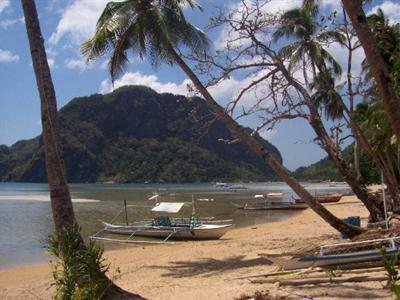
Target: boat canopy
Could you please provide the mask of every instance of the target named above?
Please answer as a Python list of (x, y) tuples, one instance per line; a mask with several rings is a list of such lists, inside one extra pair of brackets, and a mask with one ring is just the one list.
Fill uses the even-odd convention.
[(152, 209), (153, 212), (157, 212), (174, 213), (178, 213), (184, 205), (186, 203), (182, 202), (159, 202), (161, 203), (157, 203)]

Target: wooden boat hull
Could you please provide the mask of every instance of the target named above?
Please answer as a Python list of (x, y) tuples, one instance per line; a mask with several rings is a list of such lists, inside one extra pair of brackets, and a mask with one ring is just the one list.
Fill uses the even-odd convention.
[[(331, 195), (322, 195), (316, 196), (317, 201), (320, 203), (335, 203), (340, 201), (343, 195), (341, 194), (333, 194)], [(297, 198), (295, 200), (296, 203), (305, 203), (305, 201), (303, 199)]]
[[(331, 267), (350, 266), (354, 266), (366, 264), (382, 265), (382, 256), (379, 250), (369, 250), (371, 251), (366, 251), (354, 253), (350, 253), (338, 255), (314, 256), (310, 256), (288, 260), (284, 260), (279, 258), (270, 258), (274, 263), (278, 265), (285, 270), (292, 270), (308, 268), (313, 267)], [(387, 250), (387, 256), (392, 257), (397, 250), (389, 249), (391, 250)]]
[(181, 227), (172, 228), (168, 227), (150, 227), (144, 228), (136, 226), (118, 226), (110, 224), (103, 222), (105, 226), (105, 231), (111, 233), (130, 235), (134, 233), (135, 236), (158, 238), (166, 238), (170, 235), (170, 239), (186, 239), (201, 240), (218, 239), (222, 237), (225, 233), (233, 227), (233, 224), (222, 225), (212, 224), (203, 224), (199, 226), (192, 229)]
[(236, 208), (246, 210), (300, 210), (307, 209), (309, 205), (303, 204), (292, 204), (288, 205), (282, 204), (276, 204), (270, 205), (262, 203), (260, 205), (256, 204), (249, 204), (241, 205), (234, 203), (232, 203)]

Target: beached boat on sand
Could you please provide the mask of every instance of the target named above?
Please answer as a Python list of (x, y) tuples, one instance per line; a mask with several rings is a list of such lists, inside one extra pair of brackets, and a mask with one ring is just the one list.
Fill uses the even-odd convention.
[[(332, 194), (323, 194), (317, 195), (315, 196), (318, 202), (321, 203), (335, 203), (340, 201), (343, 196), (342, 194), (338, 193), (334, 193)], [(305, 203), (305, 201), (303, 199), (299, 198), (294, 198), (296, 203)]]
[(231, 224), (209, 224), (197, 223), (190, 226), (190, 221), (188, 222), (174, 221), (165, 223), (166, 219), (164, 219), (162, 223), (157, 223), (156, 219), (152, 221), (129, 225), (118, 225), (102, 222), (105, 225), (104, 230), (110, 233), (124, 234), (132, 236), (133, 232), (135, 236), (162, 238), (166, 240), (171, 239), (218, 239), (224, 235), (229, 230), (234, 226)]
[[(103, 222), (104, 228), (89, 238), (91, 239), (107, 241), (131, 243), (158, 243), (166, 242), (171, 239), (189, 239), (194, 240), (217, 239), (221, 237), (229, 230), (233, 227), (233, 223), (227, 223), (233, 220), (214, 220), (211, 218), (198, 218), (195, 213), (194, 201), (192, 204), (192, 215), (188, 218), (171, 218), (165, 215), (142, 221), (131, 223), (119, 224)], [(190, 203), (178, 202), (158, 202), (152, 209), (153, 212), (162, 213), (177, 213), (181, 210), (183, 206)], [(104, 234), (113, 234), (126, 235), (129, 237), (123, 239), (117, 238), (112, 238), (104, 237)], [(146, 240), (138, 240), (136, 237), (162, 238), (164, 240), (158, 242)], [(218, 223), (226, 223), (228, 224), (216, 224)]]
[[(386, 253), (387, 257), (392, 257), (399, 249), (399, 241), (400, 237), (390, 237), (392, 238), (387, 238), (361, 241), (326, 245), (321, 246), (318, 254), (314, 255), (306, 256), (285, 261), (278, 259), (271, 259), (285, 270), (290, 270), (314, 267), (324, 267), (356, 265), (364, 263), (382, 263), (382, 247), (386, 248)], [(360, 249), (362, 250), (354, 251), (356, 249)]]

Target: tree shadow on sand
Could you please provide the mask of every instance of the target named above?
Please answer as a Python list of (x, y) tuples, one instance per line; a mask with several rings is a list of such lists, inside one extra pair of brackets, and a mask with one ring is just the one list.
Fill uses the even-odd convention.
[(252, 267), (260, 265), (271, 265), (272, 263), (268, 258), (262, 257), (251, 259), (244, 260), (244, 255), (239, 256), (235, 256), (220, 260), (212, 258), (206, 258), (194, 261), (176, 261), (170, 262), (168, 266), (150, 266), (151, 268), (158, 269), (164, 269), (169, 271), (161, 276), (165, 277), (176, 277), (174, 278), (189, 277), (198, 275), (207, 276), (214, 275), (228, 271), (236, 269)]

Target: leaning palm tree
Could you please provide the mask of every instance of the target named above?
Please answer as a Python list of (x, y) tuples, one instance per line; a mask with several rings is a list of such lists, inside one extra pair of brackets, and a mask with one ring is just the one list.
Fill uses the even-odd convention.
[(229, 129), (232, 134), (236, 136), (259, 156), (275, 171), (277, 175), (291, 187), (298, 195), (304, 199), (309, 206), (334, 228), (341, 232), (345, 232), (352, 236), (359, 234), (362, 230), (346, 224), (328, 211), (305, 190), (275, 158), (226, 113), (226, 112), (214, 99), (195, 74), (177, 52), (178, 47), (184, 45), (194, 52), (206, 50), (208, 42), (204, 33), (195, 27), (186, 20), (182, 10), (182, 5), (189, 4), (192, 8), (196, 6), (195, 2), (190, 0), (156, 0), (152, 1), (142, 0), (126, 0), (122, 2), (109, 2), (100, 17), (97, 24), (95, 35), (83, 44), (81, 49), (84, 56), (90, 61), (111, 52), (109, 63), (110, 74), (113, 81), (121, 72), (128, 62), (127, 51), (132, 50), (142, 58), (149, 57), (154, 66), (163, 61), (171, 64), (176, 63), (187, 75), (204, 98), (206, 103), (211, 109)]
[(400, 140), (400, 97), (396, 94), (393, 81), (389, 73), (389, 70), (387, 64), (384, 60), (374, 37), (369, 26), (368, 22), (362, 7), (362, 1), (358, 0), (342, 0), (343, 6), (349, 16), (362, 46), (365, 52), (366, 57), (377, 88), (379, 92), (380, 99), (388, 116), (392, 129), (398, 140)]
[[(341, 67), (326, 49), (322, 46), (322, 42), (333, 41), (342, 44), (344, 39), (343, 35), (336, 31), (321, 31), (319, 25), (316, 20), (318, 13), (318, 8), (314, 2), (306, 0), (300, 7), (288, 11), (283, 14), (280, 19), (280, 24), (273, 35), (273, 40), (276, 42), (284, 36), (292, 42), (280, 49), (280, 54), (290, 62), (288, 66), (289, 71), (301, 63), (305, 74), (307, 74), (305, 68), (310, 65), (313, 75), (313, 81), (308, 87), (316, 92), (313, 95), (314, 103), (308, 103), (310, 110), (318, 114), (316, 107), (323, 105), (325, 113), (329, 119), (335, 119), (342, 118), (344, 111), (348, 114), (350, 126), (356, 139), (360, 140), (362, 137), (358, 127), (353, 120), (339, 93), (335, 89), (335, 82), (332, 73), (337, 76), (341, 74)], [(335, 163), (343, 177), (357, 196), (365, 205), (371, 213), (372, 218), (376, 221), (383, 217), (381, 201), (369, 193), (361, 178), (355, 178), (350, 167), (340, 154), (337, 147), (331, 142), (321, 144), (330, 157)], [(323, 129), (323, 125), (316, 126), (315, 122), (309, 122), (319, 138), (329, 138)], [(366, 139), (362, 139), (364, 145), (367, 143)]]

